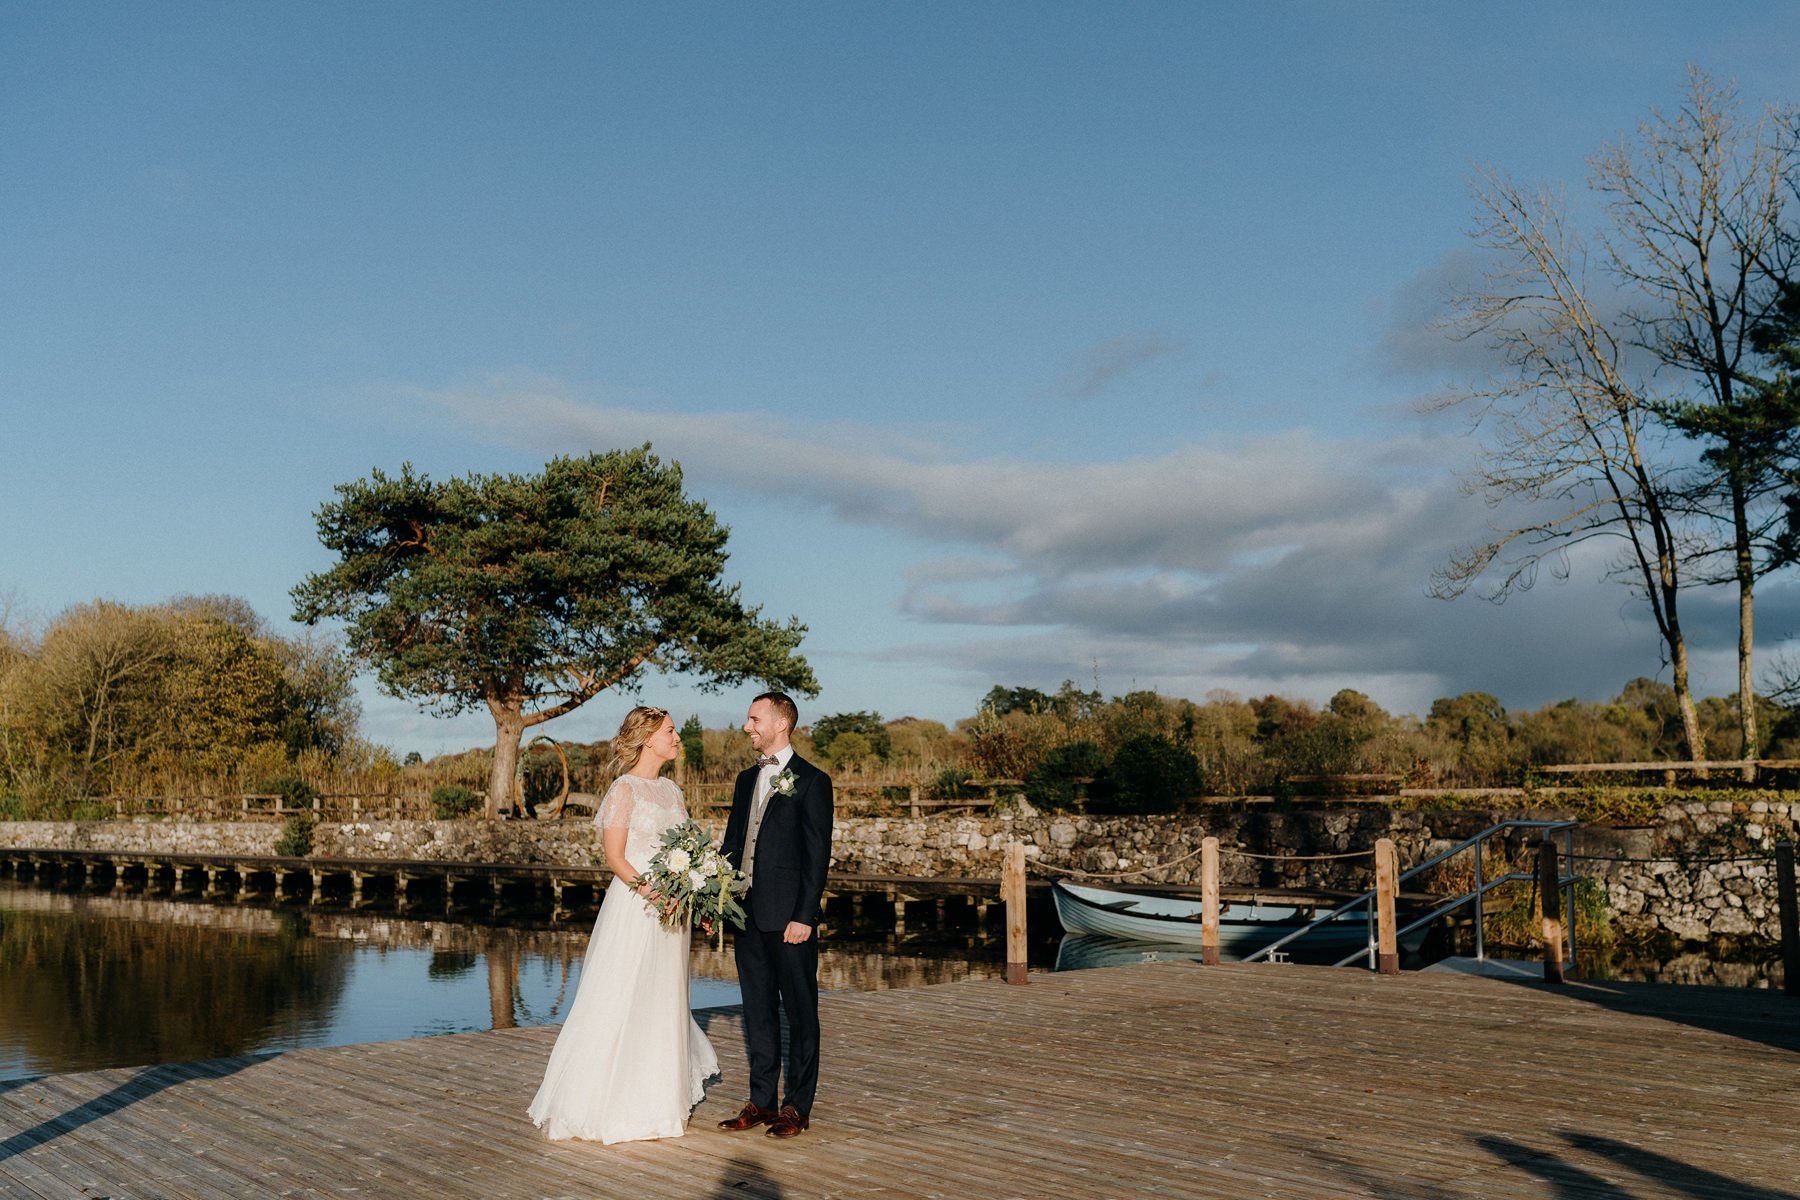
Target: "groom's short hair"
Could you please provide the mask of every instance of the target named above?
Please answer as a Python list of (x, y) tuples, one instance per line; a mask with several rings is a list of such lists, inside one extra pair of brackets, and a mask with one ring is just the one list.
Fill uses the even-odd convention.
[(787, 694), (777, 691), (761, 693), (752, 700), (752, 704), (761, 701), (767, 701), (776, 712), (786, 721), (790, 737), (798, 726), (798, 714), (797, 705)]

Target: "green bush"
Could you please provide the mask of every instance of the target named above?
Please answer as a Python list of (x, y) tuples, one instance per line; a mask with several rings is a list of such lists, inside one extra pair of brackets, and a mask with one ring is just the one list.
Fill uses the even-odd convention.
[(939, 771), (927, 789), (932, 798), (942, 800), (957, 800), (974, 798), (978, 790), (969, 786), (974, 777), (972, 772), (962, 768), (948, 767)]
[(458, 785), (440, 785), (431, 790), (430, 799), (436, 818), (440, 820), (455, 819), (478, 811), (482, 806), (483, 796), (470, 788)]
[(1136, 814), (1173, 811), (1200, 791), (1199, 764), (1190, 750), (1159, 734), (1147, 734), (1131, 738), (1120, 746), (1104, 775), (1090, 791), (1090, 810)]
[(1028, 801), (1039, 810), (1058, 810), (1073, 807), (1089, 781), (1103, 775), (1105, 771), (1105, 762), (1100, 748), (1090, 741), (1076, 741), (1051, 749), (1026, 776), (1024, 790)]
[(311, 854), (317, 820), (309, 810), (290, 815), (284, 823), (283, 832), (276, 842), (274, 848), (277, 855), (289, 857), (305, 857)]

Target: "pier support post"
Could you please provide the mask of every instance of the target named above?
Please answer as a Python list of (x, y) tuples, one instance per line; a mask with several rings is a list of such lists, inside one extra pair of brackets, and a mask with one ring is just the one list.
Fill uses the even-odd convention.
[(1007, 955), (1004, 979), (1007, 983), (1022, 985), (1028, 983), (1026, 905), (1026, 861), (1024, 844), (1012, 840), (1005, 846), (1001, 891), (1006, 913)]
[(1379, 974), (1390, 975), (1400, 973), (1396, 928), (1395, 906), (1398, 875), (1397, 854), (1394, 842), (1387, 837), (1377, 840), (1375, 851), (1376, 898), (1377, 910), (1377, 969)]
[(1538, 889), (1541, 901), (1544, 966), (1544, 981), (1559, 984), (1565, 982), (1563, 966), (1563, 919), (1559, 881), (1560, 875), (1557, 849), (1550, 837), (1546, 835), (1540, 843), (1538, 863)]
[(1797, 907), (1795, 849), (1791, 840), (1777, 843), (1776, 853), (1779, 917), (1784, 970), (1784, 992), (1790, 996), (1800, 996), (1800, 907)]
[(1201, 866), (1202, 878), (1202, 954), (1201, 961), (1203, 965), (1218, 965), (1220, 960), (1219, 919), (1220, 912), (1219, 839), (1214, 836), (1208, 836), (1202, 840)]

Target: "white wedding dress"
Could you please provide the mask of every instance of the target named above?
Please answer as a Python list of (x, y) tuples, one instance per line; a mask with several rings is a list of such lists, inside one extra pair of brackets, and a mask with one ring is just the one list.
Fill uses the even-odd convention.
[[(527, 1112), (551, 1139), (582, 1138), (604, 1143), (681, 1136), (692, 1111), (703, 1099), (705, 1081), (718, 1073), (717, 1056), (689, 1009), (689, 930), (684, 926), (664, 926), (651, 906), (616, 877), (608, 885), (585, 957), (577, 993), (552, 1051), (543, 1081)], [(666, 830), (688, 818), (680, 789), (667, 779), (650, 780), (628, 774), (619, 778), (606, 793), (594, 823), (602, 828), (628, 827), (625, 859), (638, 870), (647, 870)]]

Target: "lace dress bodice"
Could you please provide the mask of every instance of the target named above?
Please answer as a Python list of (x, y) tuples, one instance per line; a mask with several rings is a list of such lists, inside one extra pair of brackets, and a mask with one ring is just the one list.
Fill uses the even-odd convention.
[(627, 774), (619, 777), (604, 796), (594, 823), (603, 829), (624, 827), (628, 829), (625, 858), (640, 871), (648, 869), (650, 861), (660, 846), (663, 832), (686, 820), (688, 815), (680, 788), (667, 778), (647, 779)]

